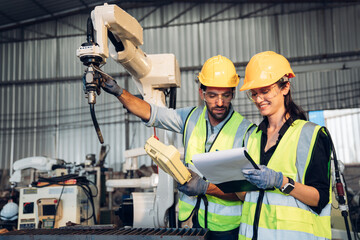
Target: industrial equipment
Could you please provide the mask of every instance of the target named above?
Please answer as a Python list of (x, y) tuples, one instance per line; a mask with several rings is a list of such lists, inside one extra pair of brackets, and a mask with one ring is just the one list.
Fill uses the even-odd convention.
[(12, 221), (17, 219), (18, 217), (18, 205), (15, 203), (14, 203), (12, 199), (10, 199), (7, 204), (6, 203), (0, 212), (0, 219), (4, 221)]
[(13, 169), (14, 171), (11, 175), (10, 180), (9, 180), (12, 186), (16, 186), (17, 183), (21, 182), (21, 176), (22, 170), (30, 168), (35, 169), (40, 172), (50, 172), (63, 165), (64, 161), (62, 160), (54, 159), (42, 156), (33, 156), (35, 157), (30, 157), (21, 159), (16, 161), (13, 165)]
[(30, 187), (32, 188), (24, 188), (20, 189), (19, 211), (18, 222), (18, 229), (52, 228), (57, 228), (63, 226), (68, 222), (86, 225), (91, 225), (95, 223), (92, 217), (94, 209), (93, 209), (87, 196), (80, 186), (67, 186), (53, 186), (38, 188)]
[(146, 141), (145, 150), (148, 154), (159, 167), (164, 171), (170, 175), (178, 182), (181, 184), (185, 184), (187, 182), (191, 180), (191, 174), (185, 166), (180, 159), (180, 153), (173, 145), (167, 146), (161, 142), (153, 136)]
[[(100, 95), (100, 90), (101, 82), (112, 77), (100, 69), (105, 64), (109, 55), (117, 62), (121, 64), (132, 77), (139, 91), (142, 95), (145, 101), (161, 106), (165, 106), (165, 91), (170, 92), (170, 107), (175, 108), (176, 87), (180, 87), (180, 70), (176, 59), (173, 54), (145, 54), (139, 47), (143, 42), (143, 29), (136, 19), (131, 16), (118, 6), (105, 3), (104, 5), (95, 7), (91, 14), (87, 24), (87, 42), (83, 44), (77, 51), (77, 55), (86, 67), (83, 79), (85, 93), (87, 97), (90, 108), (92, 118), (100, 143), (104, 142), (95, 114), (94, 106), (96, 102), (96, 95)], [(132, 193), (133, 197), (134, 210), (146, 209), (147, 214), (141, 215), (140, 219), (134, 220), (134, 227), (174, 227), (176, 224), (174, 215), (175, 207), (175, 200), (174, 181), (172, 177), (160, 169), (157, 181), (155, 176), (144, 180), (149, 181), (149, 188), (157, 188), (153, 191)], [(173, 144), (173, 138), (169, 137), (163, 130), (158, 132), (159, 138), (166, 144)], [(120, 187), (123, 182), (114, 179), (107, 183), (110, 189), (115, 186)], [(108, 48), (108, 38), (111, 43)], [(139, 216), (134, 211), (134, 216)]]
[[(77, 51), (77, 55), (86, 67), (83, 79), (86, 96), (90, 105), (91, 116), (100, 142), (104, 142), (95, 114), (94, 106), (96, 102), (96, 94), (100, 95), (100, 82), (112, 77), (100, 69), (101, 65), (105, 64), (110, 52), (111, 57), (125, 68), (133, 78), (140, 92), (144, 96), (144, 100), (155, 104), (164, 106), (165, 100), (163, 89), (174, 87), (180, 87), (180, 71), (174, 54), (163, 54), (147, 55), (138, 47), (143, 44), (143, 35), (142, 28), (136, 19), (117, 6), (105, 4), (102, 6), (97, 6), (92, 12), (87, 24), (87, 42), (82, 44)], [(112, 44), (108, 48), (108, 37)], [(96, 39), (94, 35), (94, 29), (96, 33)]]
[[(10, 177), (12, 191), (19, 190), (19, 204), (17, 218), (18, 218), (17, 229), (24, 229), (47, 228), (56, 228), (70, 224), (92, 225), (97, 223), (100, 216), (100, 200), (101, 183), (102, 165), (106, 156), (105, 146), (102, 146), (100, 158), (98, 163), (93, 162), (85, 164), (66, 163), (66, 161), (39, 156), (20, 159), (13, 164), (14, 173)], [(37, 174), (36, 179), (32, 179), (31, 186), (25, 187), (15, 186), (22, 181), (22, 169), (35, 169)], [(9, 201), (8, 205), (12, 204)]]
[[(347, 186), (345, 182), (345, 178), (343, 174), (344, 167), (340, 161), (338, 161), (335, 149), (330, 133), (327, 128), (323, 128), (326, 133), (329, 137), (332, 151), (332, 163), (331, 161), (333, 183), (332, 184), (335, 197), (338, 203), (338, 208), (341, 212), (341, 216), (342, 216), (344, 221), (347, 238), (349, 240), (351, 240), (351, 231), (350, 227), (352, 223), (350, 220), (350, 225), (348, 219), (349, 215), (348, 198)], [(332, 229), (333, 235), (338, 233), (337, 229)], [(354, 233), (355, 239), (357, 239), (357, 233)], [(356, 227), (352, 226), (355, 231)]]
[(161, 228), (116, 228), (112, 226), (81, 226), (81, 228), (76, 226), (77, 227), (64, 227), (60, 229), (54, 229), (50, 230), (46, 229), (22, 230), (9, 232), (1, 235), (0, 239), (7, 240), (18, 240), (49, 239), (66, 240), (72, 238), (78, 240), (98, 239), (105, 240), (135, 240), (142, 239), (181, 240), (207, 240), (209, 235), (207, 229), (195, 228), (191, 229)]

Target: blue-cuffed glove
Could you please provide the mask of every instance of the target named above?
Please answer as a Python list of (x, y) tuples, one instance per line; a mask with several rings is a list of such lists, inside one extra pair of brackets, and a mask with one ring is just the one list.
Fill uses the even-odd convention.
[(186, 183), (182, 185), (178, 183), (178, 187), (177, 185), (178, 190), (189, 196), (195, 196), (203, 194), (205, 194), (209, 185), (209, 182), (206, 181), (202, 178), (196, 173), (189, 169), (188, 169), (191, 174), (192, 177), (189, 182)]
[(277, 172), (263, 165), (259, 165), (260, 170), (256, 169), (252, 168), (254, 167), (246, 168), (246, 167), (242, 169), (242, 172), (247, 181), (255, 185), (259, 188), (263, 189), (267, 189), (275, 187), (276, 188), (281, 188), (283, 180), (283, 175), (281, 172)]
[(110, 78), (106, 78), (106, 81), (101, 83), (101, 86), (104, 91), (117, 97), (121, 96), (121, 95), (123, 92), (123, 88), (118, 85), (116, 81)]

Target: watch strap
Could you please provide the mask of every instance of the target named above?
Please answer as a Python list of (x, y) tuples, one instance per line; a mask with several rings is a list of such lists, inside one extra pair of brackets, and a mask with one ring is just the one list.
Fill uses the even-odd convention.
[(294, 180), (292, 178), (288, 177), (287, 177), (290, 184), (292, 184), (294, 187), (295, 183)]
[(287, 177), (288, 179), (288, 183), (285, 184), (283, 188), (280, 189), (280, 191), (286, 194), (290, 194), (290, 192), (294, 189), (295, 185), (295, 183), (293, 179), (289, 177)]

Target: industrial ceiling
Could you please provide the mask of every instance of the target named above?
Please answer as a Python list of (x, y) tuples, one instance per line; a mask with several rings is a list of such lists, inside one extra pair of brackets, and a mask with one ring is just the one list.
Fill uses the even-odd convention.
[[(123, 1), (116, 0), (110, 1), (88, 0), (64, 0), (60, 1), (56, 0), (1, 0), (0, 17), (0, 32), (22, 27), (40, 22), (55, 20), (62, 17), (73, 15), (83, 12), (89, 12), (94, 6), (104, 4), (102, 3), (116, 4), (125, 9), (141, 7), (159, 7), (176, 2), (197, 3), (203, 3), (207, 2), (220, 3), (217, 1), (192, 0), (154, 1), (139, 1), (141, 0)], [(308, 0), (304, 1), (288, 0), (229, 0), (227, 1), (221, 1), (221, 3), (241, 4), (244, 3), (267, 3), (271, 4), (286, 3), (294, 3), (305, 2), (318, 3), (325, 7), (330, 4), (338, 3), (341, 4), (345, 4), (353, 2), (358, 2), (358, 0), (340, 0), (336, 1), (326, 0)]]

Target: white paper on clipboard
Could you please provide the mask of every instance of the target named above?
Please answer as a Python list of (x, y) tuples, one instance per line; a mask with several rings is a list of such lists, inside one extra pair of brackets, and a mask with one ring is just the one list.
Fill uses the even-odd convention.
[(234, 181), (245, 180), (241, 170), (246, 166), (248, 166), (252, 160), (248, 158), (247, 150), (244, 146), (243, 148), (237, 148), (226, 150), (217, 151), (193, 155), (192, 161), (197, 169), (205, 176), (207, 180), (214, 184)]

